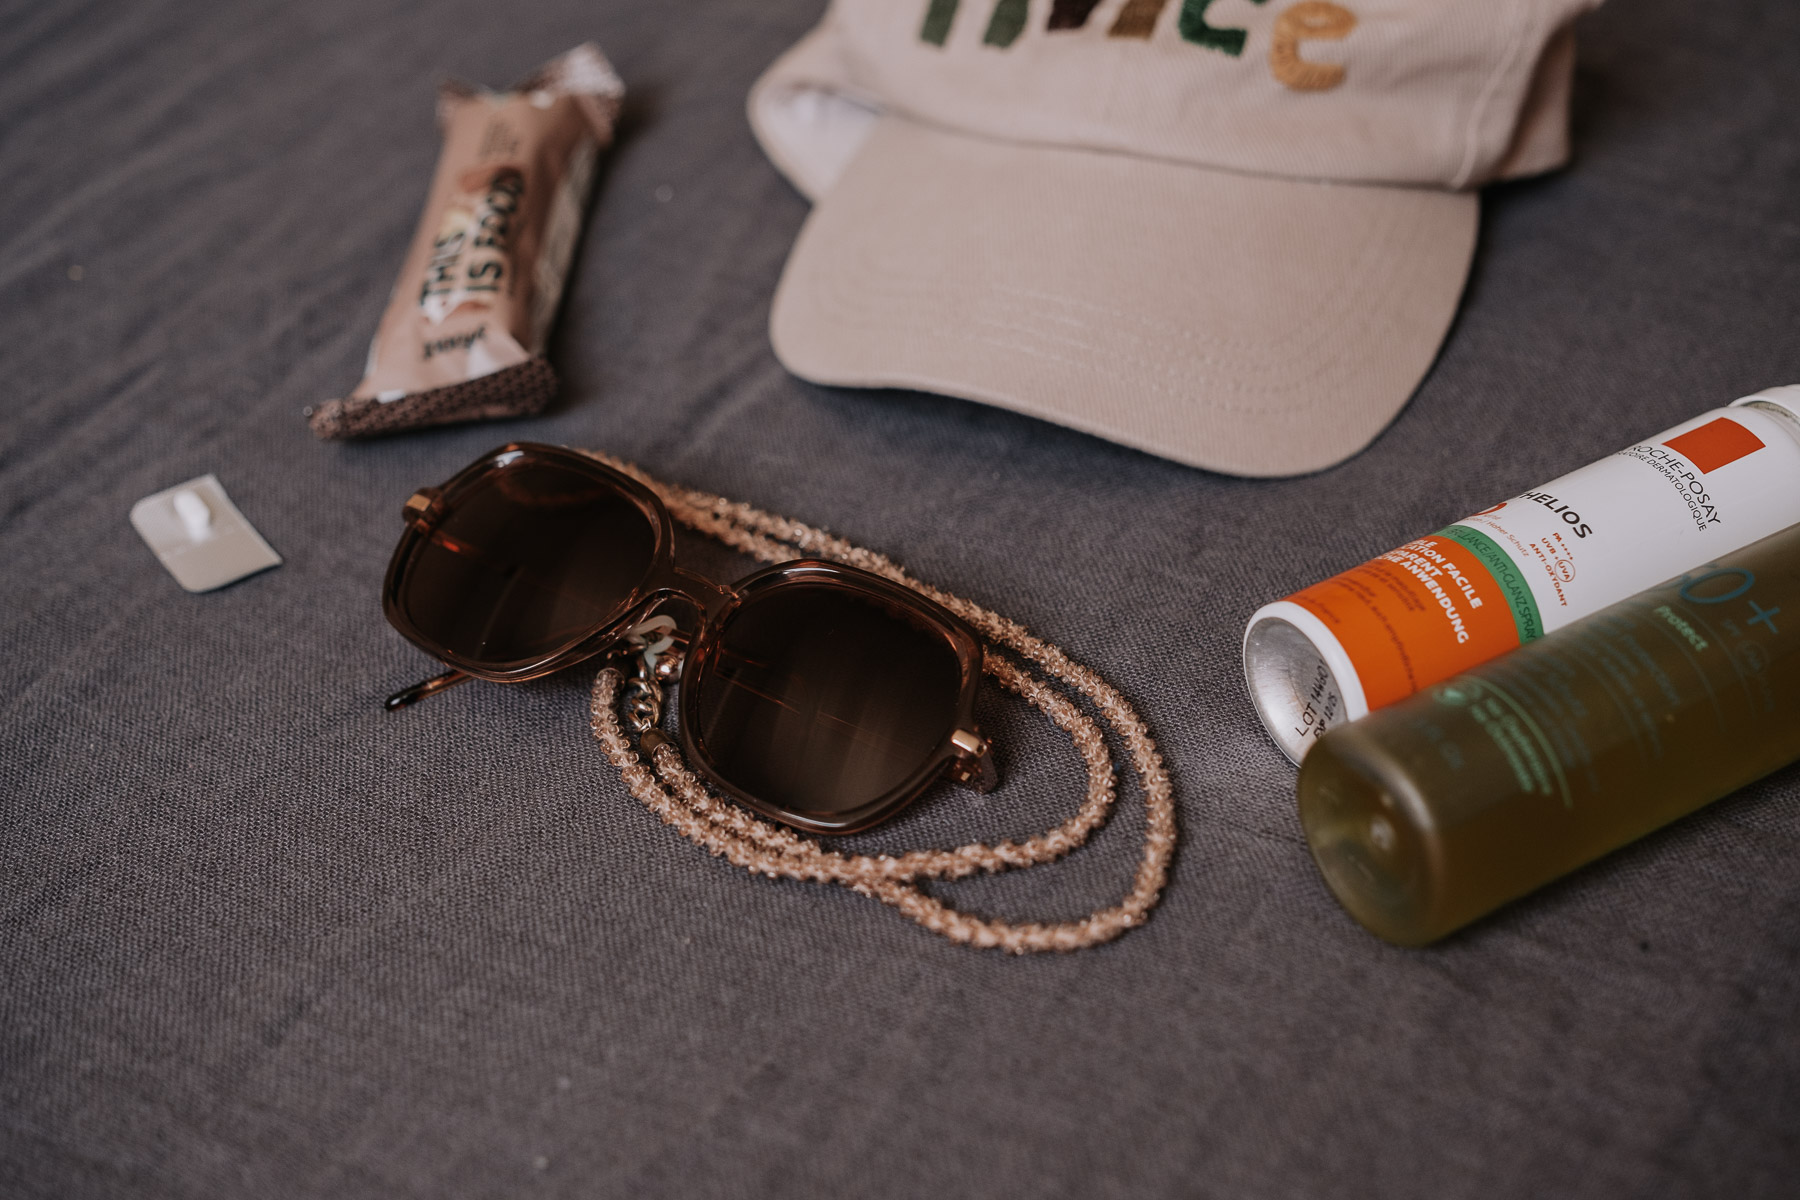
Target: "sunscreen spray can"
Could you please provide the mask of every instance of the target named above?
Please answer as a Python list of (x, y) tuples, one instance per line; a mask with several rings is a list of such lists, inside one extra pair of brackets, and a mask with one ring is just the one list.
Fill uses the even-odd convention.
[(1800, 385), (1769, 389), (1703, 415), (1256, 611), (1245, 632), (1244, 659), (1247, 685), (1265, 728), (1296, 764), (1327, 730), (1376, 710), (1530, 641), (1704, 560), (1720, 557), (1800, 520)]
[(1716, 559), (1361, 720), (1332, 729), (1306, 756), (1298, 780), (1299, 813), (1314, 857), (1337, 899), (1367, 928), (1392, 942), (1426, 943), (1800, 757), (1800, 524)]

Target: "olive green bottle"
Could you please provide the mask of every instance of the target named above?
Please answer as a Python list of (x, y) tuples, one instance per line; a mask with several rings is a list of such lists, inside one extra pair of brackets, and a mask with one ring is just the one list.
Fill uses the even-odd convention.
[(1470, 672), (1326, 734), (1302, 763), (1298, 786), (1301, 819), (1313, 854), (1333, 892), (1357, 920), (1385, 939), (1410, 946), (1430, 942), (1561, 875), (1800, 758), (1800, 524), (1517, 648)]

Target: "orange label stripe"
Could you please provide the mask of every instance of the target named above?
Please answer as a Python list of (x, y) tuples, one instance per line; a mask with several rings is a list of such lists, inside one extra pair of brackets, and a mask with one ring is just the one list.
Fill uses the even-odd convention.
[(1520, 635), (1500, 584), (1470, 550), (1446, 537), (1431, 534), (1304, 590), (1289, 598), (1323, 622), (1340, 641), (1358, 674), (1369, 709), (1378, 709), (1518, 646)]

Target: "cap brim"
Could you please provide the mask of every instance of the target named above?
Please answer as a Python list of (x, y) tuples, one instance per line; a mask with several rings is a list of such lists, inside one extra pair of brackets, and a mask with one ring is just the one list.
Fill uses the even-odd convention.
[(1196, 466), (1240, 475), (1285, 476), (1329, 467), (1365, 447), (1402, 408), (1431, 363), (1453, 316), (1473, 251), (1478, 220), (1476, 196), (1439, 190), (1315, 183), (1236, 174), (1110, 153), (994, 142), (886, 115), (805, 223), (774, 299), (770, 330), (777, 356), (796, 375), (822, 384), (923, 389), (1001, 406)]

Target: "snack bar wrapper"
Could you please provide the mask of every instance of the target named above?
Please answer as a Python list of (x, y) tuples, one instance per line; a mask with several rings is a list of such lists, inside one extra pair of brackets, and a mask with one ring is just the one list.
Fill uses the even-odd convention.
[(327, 401), (308, 412), (311, 427), (321, 438), (355, 438), (451, 422), (537, 413), (555, 396), (558, 380), (543, 354), (580, 230), (599, 152), (609, 144), (625, 88), (597, 46), (584, 43), (548, 63), (508, 92), (491, 92), (452, 82), (440, 89), (439, 121), (445, 140), (421, 221), (369, 353), (363, 380), (348, 397)]

